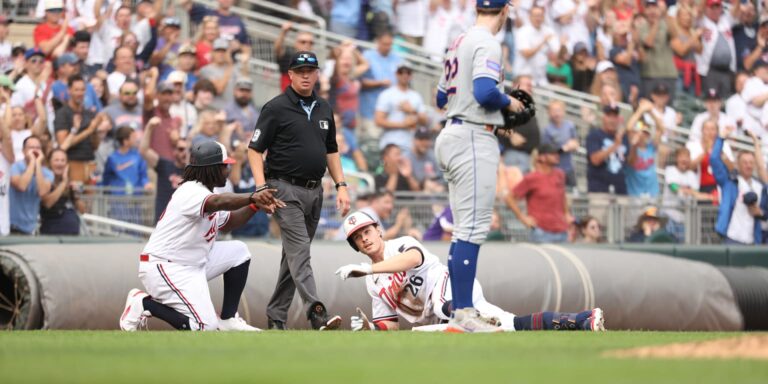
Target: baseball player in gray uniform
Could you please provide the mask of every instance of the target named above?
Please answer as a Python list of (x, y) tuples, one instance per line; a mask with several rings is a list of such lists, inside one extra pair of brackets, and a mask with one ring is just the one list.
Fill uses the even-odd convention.
[(484, 241), (489, 231), (495, 195), (499, 150), (495, 129), (505, 123), (500, 110), (507, 109), (513, 112), (521, 112), (524, 107), (521, 102), (504, 94), (503, 89), (502, 53), (500, 44), (492, 36), (501, 30), (510, 11), (506, 0), (476, 0), (477, 17), (475, 25), (461, 35), (449, 46), (444, 63), (444, 71), (438, 86), (437, 106), (446, 108), (447, 124), (436, 139), (435, 154), (449, 184), (449, 199), (454, 218), (454, 229), (452, 242), (449, 253), (448, 264), (453, 300), (453, 315), (448, 327), (455, 332), (498, 332), (499, 328), (483, 320), (473, 305), (473, 286), (475, 278), (479, 248)]

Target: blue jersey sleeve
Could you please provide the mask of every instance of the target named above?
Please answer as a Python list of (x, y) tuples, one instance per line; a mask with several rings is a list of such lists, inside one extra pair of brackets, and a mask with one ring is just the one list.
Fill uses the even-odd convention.
[(510, 103), (509, 97), (501, 93), (496, 86), (496, 81), (487, 77), (478, 77), (473, 80), (473, 94), (476, 100), (483, 108), (491, 110), (499, 110), (507, 107)]

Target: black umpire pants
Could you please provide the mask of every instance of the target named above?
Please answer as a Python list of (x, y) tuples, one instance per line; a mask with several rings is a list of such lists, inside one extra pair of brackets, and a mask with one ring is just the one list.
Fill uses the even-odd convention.
[(268, 179), (268, 183), (278, 189), (276, 197), (285, 203), (286, 207), (276, 210), (274, 216), (281, 230), (282, 247), (282, 257), (276, 287), (267, 307), (267, 315), (270, 319), (287, 322), (288, 312), (297, 288), (302, 301), (305, 312), (309, 305), (318, 301), (315, 281), (310, 261), (310, 248), (320, 217), (323, 198), (322, 189), (320, 185), (313, 189), (293, 185), (285, 181), (276, 179)]

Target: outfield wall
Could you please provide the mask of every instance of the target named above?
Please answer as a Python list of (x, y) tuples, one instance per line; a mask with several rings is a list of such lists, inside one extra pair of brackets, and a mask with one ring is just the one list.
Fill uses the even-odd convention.
[[(609, 329), (689, 330), (730, 331), (745, 329), (742, 303), (726, 275), (753, 282), (746, 290), (765, 289), (763, 278), (768, 282), (768, 270), (760, 268), (732, 269), (727, 275), (711, 264), (653, 254), (610, 249), (521, 244), (486, 244), (481, 251), (478, 276), (487, 299), (503, 308), (519, 314), (548, 310), (557, 311), (576, 311), (596, 306), (604, 308)], [(11, 298), (18, 297), (12, 312), (0, 310), (0, 327), (11, 322), (16, 329), (116, 329), (128, 289), (141, 286), (137, 278), (138, 256), (144, 244), (139, 243), (114, 244), (34, 244), (5, 246), (0, 252), (0, 293)], [(365, 261), (366, 257), (353, 251), (344, 243), (319, 243), (313, 244), (313, 266), (319, 294), (331, 312), (342, 315), (346, 323), (357, 305), (370, 312), (370, 302), (362, 279), (340, 281), (333, 273), (340, 265)], [(241, 316), (258, 327), (266, 327), (265, 307), (275, 285), (280, 257), (280, 245), (262, 242), (248, 242), (252, 257), (249, 279), (240, 308)], [(290, 312), (289, 326), (296, 329), (308, 327), (297, 296)], [(220, 307), (222, 292), (221, 278), (211, 281), (211, 290), (215, 306)], [(429, 249), (444, 261), (448, 243), (428, 244)], [(751, 300), (751, 313), (766, 314), (760, 297)], [(149, 326), (154, 329), (165, 327), (154, 320)]]

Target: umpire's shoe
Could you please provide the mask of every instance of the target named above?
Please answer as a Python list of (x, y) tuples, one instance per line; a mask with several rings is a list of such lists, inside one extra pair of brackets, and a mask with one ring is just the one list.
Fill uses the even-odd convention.
[(329, 330), (336, 330), (341, 326), (342, 318), (338, 315), (329, 319), (325, 306), (320, 302), (315, 302), (310, 305), (307, 316), (313, 328), (320, 331)]
[(285, 322), (268, 318), (268, 322), (267, 322), (269, 331), (270, 330), (287, 330), (287, 326), (286, 326)]

